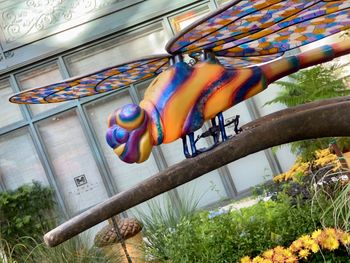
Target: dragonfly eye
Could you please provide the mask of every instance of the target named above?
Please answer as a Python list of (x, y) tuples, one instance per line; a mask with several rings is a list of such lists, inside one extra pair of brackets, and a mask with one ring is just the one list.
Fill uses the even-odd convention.
[(107, 131), (106, 138), (107, 142), (109, 145), (119, 157), (122, 161), (129, 163), (142, 162), (146, 160), (151, 152), (152, 146), (152, 139), (150, 133), (150, 127), (149, 118), (144, 109), (134, 104), (128, 104), (118, 109), (114, 113), (110, 115), (108, 123), (109, 127)]
[(116, 116), (116, 120), (119, 126), (129, 131), (133, 130), (140, 126), (143, 121), (145, 117), (144, 109), (143, 111), (138, 105), (134, 104), (127, 104), (117, 111)]

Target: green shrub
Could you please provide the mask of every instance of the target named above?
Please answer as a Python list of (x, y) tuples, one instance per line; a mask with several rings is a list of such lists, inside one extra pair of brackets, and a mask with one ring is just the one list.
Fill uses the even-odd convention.
[(31, 185), (24, 185), (15, 190), (3, 192), (0, 193), (0, 226), (1, 239), (6, 241), (6, 245), (10, 248), (16, 247), (11, 256), (12, 258), (20, 257), (22, 253), (20, 248), (28, 247), (34, 242), (41, 243), (43, 234), (49, 230), (54, 225), (55, 217), (54, 209), (56, 204), (53, 200), (53, 192), (50, 188), (41, 186), (39, 182), (35, 182)]
[(163, 199), (163, 206), (157, 200), (152, 200), (147, 203), (149, 213), (138, 210), (137, 213), (138, 220), (143, 223), (143, 233), (147, 238), (145, 249), (147, 254), (154, 258), (161, 260), (166, 260), (168, 256), (167, 248), (166, 244), (170, 243), (169, 237), (166, 233), (170, 233), (177, 228), (178, 223), (180, 220), (184, 220), (191, 217), (196, 211), (200, 198), (195, 197), (194, 191), (190, 190), (182, 195), (178, 209), (174, 209), (172, 199), (166, 194)]
[(302, 205), (292, 205), (286, 200), (276, 202), (275, 201), (261, 202), (253, 206), (236, 211), (221, 214), (213, 217), (210, 212), (200, 212), (188, 217), (184, 217), (172, 228), (162, 227), (154, 228), (153, 238), (158, 236), (161, 241), (157, 244), (162, 248), (157, 250), (155, 254), (151, 255), (161, 261), (169, 260), (174, 263), (179, 262), (183, 263), (188, 262), (236, 262), (242, 257), (246, 255), (254, 256), (259, 254), (267, 249), (272, 248), (278, 245), (288, 245), (299, 236), (311, 232), (321, 225), (314, 222), (317, 222), (318, 214), (312, 215), (309, 202)]

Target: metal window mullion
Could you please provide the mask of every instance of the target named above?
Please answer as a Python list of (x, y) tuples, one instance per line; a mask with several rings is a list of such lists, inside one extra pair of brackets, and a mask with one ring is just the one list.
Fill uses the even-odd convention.
[(221, 180), (222, 182), (227, 195), (230, 198), (234, 198), (237, 196), (238, 192), (235, 185), (230, 172), (226, 165), (217, 169)]
[(57, 62), (59, 69), (60, 72), (63, 78), (66, 79), (70, 77), (71, 77), (71, 75), (65, 61), (62, 57), (63, 56), (58, 56)]
[(29, 125), (29, 130), (31, 135), (37, 152), (40, 160), (42, 164), (50, 186), (54, 189), (54, 191), (56, 198), (66, 220), (67, 219), (69, 218), (69, 215), (67, 207), (68, 207), (65, 201), (63, 196), (64, 196), (59, 184), (56, 180), (56, 177), (54, 171), (53, 165), (48, 157), (49, 156), (44, 144), (43, 140), (36, 126), (35, 126), (31, 121)]
[[(96, 163), (106, 190), (109, 197), (114, 195), (118, 191), (114, 185), (109, 168), (103, 154), (102, 149), (100, 149), (99, 145), (95, 138), (97, 138), (93, 131), (91, 122), (87, 116), (85, 109), (82, 105), (80, 100), (75, 100), (75, 105), (77, 108), (77, 114), (79, 119), (82, 126), (83, 131), (85, 134), (88, 141), (89, 147), (92, 153), (94, 159)], [(65, 60), (64, 60), (62, 56), (59, 56), (57, 61), (59, 68), (60, 72), (65, 79), (71, 77), (71, 74)]]
[(211, 12), (216, 10), (217, 8), (218, 10), (219, 5), (217, 4), (215, 0), (209, 0), (209, 1), (208, 5)]
[(114, 184), (107, 162), (104, 157), (102, 150), (99, 146), (92, 128), (92, 125), (88, 117), (84, 108), (78, 100), (77, 102), (77, 113), (85, 135), (88, 141), (88, 143), (94, 159), (96, 163), (106, 190), (109, 197), (115, 195), (118, 191), (117, 187)]
[[(22, 114), (23, 120), (27, 120), (27, 121), (31, 119), (28, 106), (29, 105), (21, 104), (20, 103), (19, 107)], [(10, 74), (9, 83), (10, 81), (10, 86), (15, 93), (17, 93), (21, 91), (19, 87), (18, 83), (14, 75), (15, 74)]]
[[(59, 206), (62, 211), (65, 218), (69, 218), (66, 205), (63, 196), (62, 192), (55, 178), (53, 166), (51, 162), (48, 158), (48, 154), (46, 149), (45, 149), (43, 141), (36, 127), (32, 121), (30, 112), (27, 105), (21, 105), (25, 107), (23, 107), (23, 112), (24, 116), (28, 121), (27, 125), (35, 147), (37, 153), (46, 175), (48, 181), (50, 186), (54, 189), (55, 196)], [(15, 80), (14, 74), (10, 76), (11, 81), (11, 85), (13, 85), (14, 90), (19, 91), (19, 86), (16, 79)]]
[(216, 0), (210, 0), (211, 4), (212, 3), (215, 8), (216, 9), (220, 8), (219, 7), (218, 1)]
[[(280, 164), (278, 160), (276, 155), (274, 154), (270, 148), (263, 151), (268, 161), (270, 167), (274, 175), (282, 173), (282, 169)], [(253, 120), (261, 117), (254, 100), (254, 98), (250, 98), (252, 99), (246, 100), (246, 104), (250, 115)]]
[(0, 174), (0, 193), (6, 191), (6, 186), (3, 180), (3, 177), (1, 173)]
[(169, 17), (163, 17), (163, 19), (162, 23), (166, 32), (168, 36), (173, 36), (175, 35), (174, 30), (173, 30), (170, 22), (168, 18)]
[(19, 121), (12, 124), (10, 124), (1, 128), (0, 129), (0, 136), (7, 133), (24, 127), (29, 125), (29, 122), (26, 120), (21, 120), (23, 121)]

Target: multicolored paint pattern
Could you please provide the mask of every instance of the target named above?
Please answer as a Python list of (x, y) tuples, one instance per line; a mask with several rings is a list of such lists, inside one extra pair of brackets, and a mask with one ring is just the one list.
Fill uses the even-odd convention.
[[(252, 68), (232, 70), (225, 69), (221, 64), (214, 60), (208, 60), (191, 67), (183, 62), (176, 63), (160, 75), (153, 81), (145, 92), (144, 99), (140, 104), (151, 116), (156, 114), (160, 117), (156, 120), (162, 124), (154, 125), (162, 127), (162, 133), (157, 132), (157, 144), (162, 143), (168, 143), (184, 136), (189, 133), (199, 129), (205, 121), (210, 119), (220, 112), (245, 99), (253, 94), (260, 92), (266, 87), (263, 75), (260, 67)], [(162, 141), (158, 140), (161, 136)]]
[[(109, 130), (107, 134), (107, 141), (123, 161), (139, 162), (143, 159), (138, 156), (145, 156), (150, 153), (151, 146), (163, 143), (169, 143), (197, 130), (207, 121), (234, 105), (251, 97), (265, 89), (269, 84), (280, 78), (306, 67), (331, 60), (336, 57), (350, 53), (350, 40), (339, 43), (325, 46), (294, 56), (284, 58), (259, 66), (241, 69), (227, 69), (215, 59), (209, 59), (192, 67), (183, 62), (176, 63), (160, 74), (149, 86), (145, 93), (144, 98), (140, 103), (140, 108), (136, 105), (128, 105), (115, 112), (109, 120)], [(145, 147), (135, 138), (141, 138), (142, 130), (149, 143)], [(138, 135), (128, 140), (125, 129), (132, 133), (133, 127)], [(133, 145), (132, 149), (127, 148), (123, 145)], [(120, 151), (115, 145), (123, 147)], [(112, 133), (115, 139), (109, 139)], [(149, 117), (144, 119), (144, 115)]]
[[(245, 57), (245, 61), (254, 63), (257, 56), (266, 56), (264, 61), (267, 61), (267, 55), (272, 55), (276, 54), (283, 55), (284, 52), (315, 41), (349, 28), (350, 26), (350, 1), (342, 0), (327, 1), (313, 0), (291, 0), (287, 1), (277, 0), (245, 0), (241, 1), (235, 1), (227, 5), (218, 11), (200, 20), (177, 36), (172, 39), (167, 46), (168, 53), (192, 53), (205, 49), (214, 51), (217, 56), (234, 57), (240, 60)], [(240, 63), (240, 67), (249, 65)], [(276, 56), (271, 56), (272, 60)]]
[(144, 110), (138, 106), (133, 104), (127, 104), (110, 115), (108, 119), (108, 130), (106, 136), (106, 140), (109, 145), (119, 157), (123, 161), (129, 163), (139, 163), (147, 160), (151, 152), (152, 146), (153, 146), (150, 134), (149, 122), (148, 117)]
[(105, 69), (95, 73), (82, 77), (78, 77), (58, 83), (42, 87), (24, 91), (14, 95), (10, 98), (10, 102), (21, 104), (39, 104), (60, 102), (98, 94), (110, 91), (127, 86), (134, 82), (143, 80), (155, 76), (168, 67), (168, 55), (161, 55), (161, 56), (142, 59), (136, 61)]

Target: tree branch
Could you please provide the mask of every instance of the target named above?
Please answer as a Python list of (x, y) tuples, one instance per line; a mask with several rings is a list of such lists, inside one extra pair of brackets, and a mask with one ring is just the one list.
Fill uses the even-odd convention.
[(47, 233), (43, 238), (48, 246), (55, 246), (107, 219), (128, 209), (196, 178), (229, 163), (256, 152), (278, 145), (295, 141), (314, 138), (340, 136), (350, 136), (350, 96), (333, 99), (320, 101), (286, 109), (259, 119), (244, 126), (243, 132), (237, 135), (208, 152), (201, 154), (195, 158), (187, 159), (143, 181), (134, 187), (118, 194), (71, 219)]

